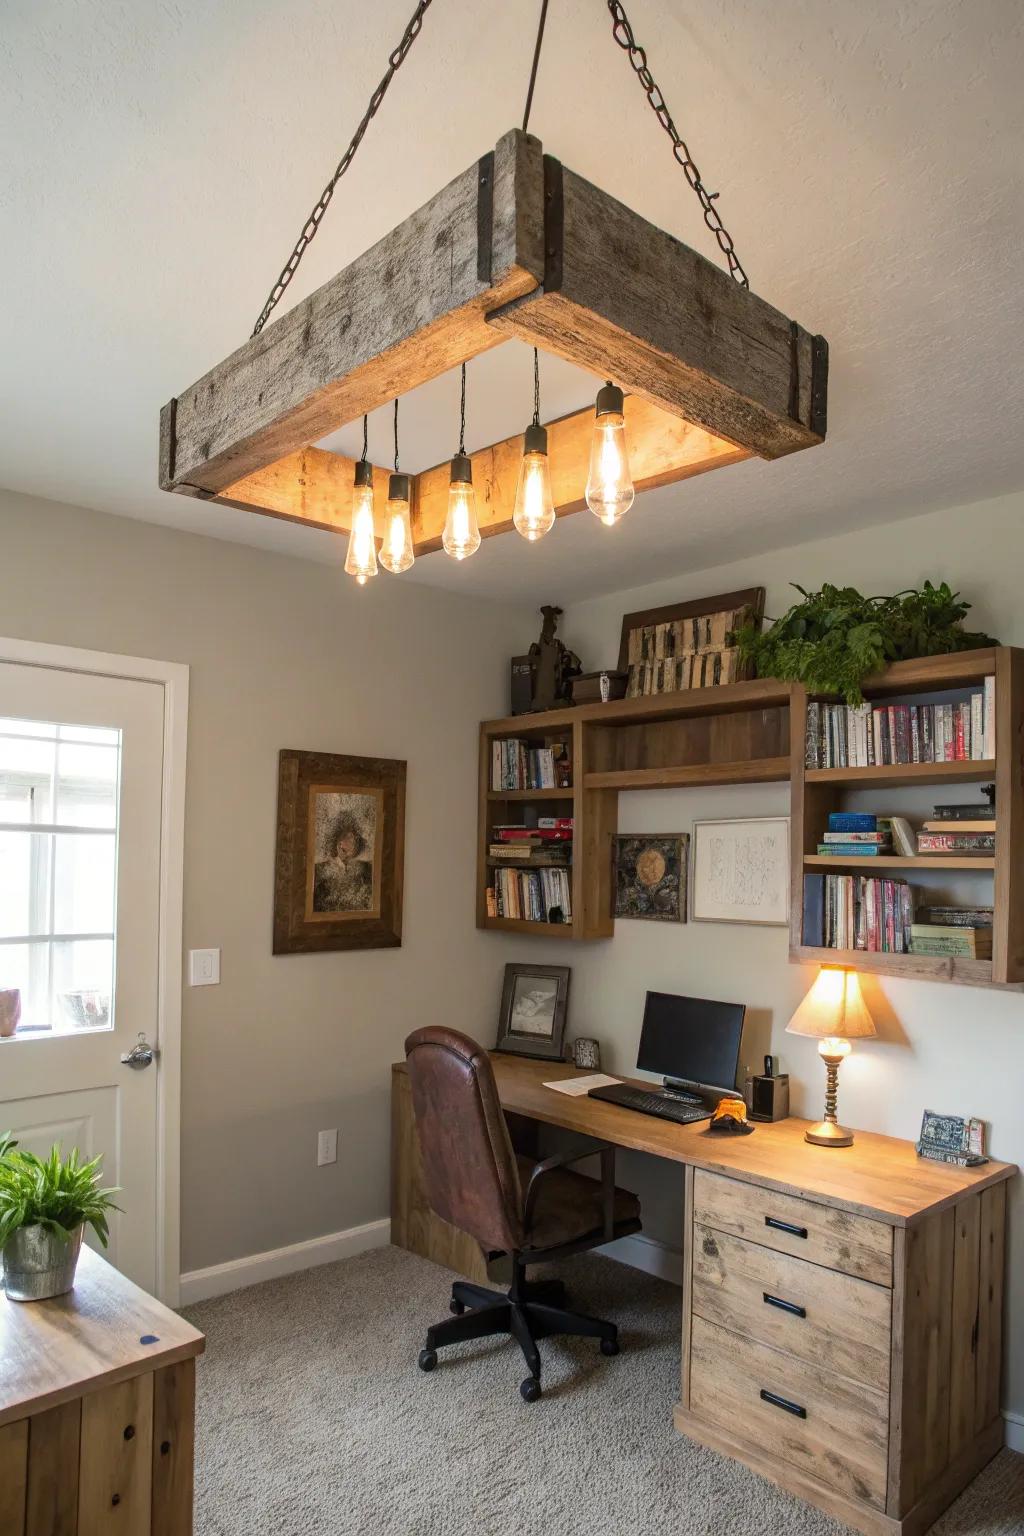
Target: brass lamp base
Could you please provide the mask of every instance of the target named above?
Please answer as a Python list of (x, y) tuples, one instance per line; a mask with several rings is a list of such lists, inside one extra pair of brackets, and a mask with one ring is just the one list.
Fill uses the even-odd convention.
[(812, 1125), (805, 1133), (805, 1141), (816, 1145), (830, 1147), (846, 1147), (852, 1145), (854, 1140), (854, 1132), (840, 1126), (834, 1121), (827, 1120)]

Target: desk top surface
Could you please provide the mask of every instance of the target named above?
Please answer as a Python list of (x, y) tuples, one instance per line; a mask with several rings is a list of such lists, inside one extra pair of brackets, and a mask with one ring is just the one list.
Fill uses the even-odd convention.
[(112, 1383), (127, 1379), (202, 1353), (205, 1337), (178, 1315), (140, 1289), (89, 1248), (82, 1247), (74, 1290), (64, 1296), (37, 1302), (11, 1302), (0, 1292), (0, 1425), (26, 1417)]
[[(504, 1110), (643, 1152), (832, 1205), (903, 1227), (1017, 1173), (1015, 1165), (993, 1161), (972, 1170), (918, 1158), (913, 1142), (858, 1130), (852, 1148), (821, 1148), (803, 1141), (808, 1121), (793, 1117), (774, 1123), (758, 1123), (750, 1136), (710, 1134), (705, 1123), (681, 1125), (586, 1096), (573, 1097), (543, 1085), (551, 1081), (587, 1075), (564, 1063), (545, 1062), (499, 1053), (490, 1053)], [(650, 1080), (637, 1085), (651, 1088)]]

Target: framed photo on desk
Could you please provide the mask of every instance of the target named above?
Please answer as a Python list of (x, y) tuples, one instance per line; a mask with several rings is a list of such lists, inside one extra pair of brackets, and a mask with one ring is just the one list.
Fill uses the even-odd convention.
[(570, 967), (510, 963), (506, 965), (496, 1046), (498, 1051), (557, 1061), (563, 1060)]

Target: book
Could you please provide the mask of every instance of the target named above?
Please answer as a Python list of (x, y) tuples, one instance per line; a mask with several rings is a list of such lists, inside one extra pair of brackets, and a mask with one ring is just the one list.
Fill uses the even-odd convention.
[(903, 857), (913, 857), (917, 852), (917, 838), (908, 820), (903, 817), (895, 816), (891, 817), (879, 818), (879, 826), (886, 830), (897, 854)]
[(933, 819), (924, 821), (922, 829), (927, 832), (989, 832), (994, 833), (996, 829), (996, 823), (994, 819), (951, 819)]
[(935, 904), (921, 907), (918, 914), (922, 922), (944, 925), (952, 925), (976, 928), (993, 928), (994, 909), (990, 907), (963, 907)]
[(808, 874), (804, 878), (803, 899), (804, 943), (812, 946), (843, 950), (905, 953), (909, 952), (912, 915), (911, 889), (907, 882), (876, 877), (848, 874)]
[(833, 832), (873, 832), (877, 830), (877, 818), (874, 814), (846, 812), (834, 812), (829, 814), (828, 823), (828, 831)]
[(809, 702), (805, 740), (805, 764), (808, 769), (902, 765), (921, 762), (980, 760), (991, 756), (994, 745), (993, 717), (994, 690), (986, 686), (985, 690), (973, 690), (955, 701), (921, 704), (896, 701), (882, 705), (852, 705)]
[(821, 835), (824, 842), (847, 843), (855, 843), (867, 845), (880, 845), (889, 840), (889, 834), (883, 830), (873, 831), (851, 831), (829, 831)]
[(890, 843), (882, 845), (845, 842), (833, 843), (823, 842), (818, 844), (817, 850), (819, 855), (829, 855), (837, 857), (869, 857), (887, 855), (892, 851)]
[(981, 832), (943, 833), (919, 832), (917, 840), (919, 854), (992, 854), (995, 850), (995, 833)]
[(992, 959), (992, 930), (954, 925), (915, 922), (911, 926), (911, 952), (921, 954), (944, 955), (976, 959)]
[(807, 946), (823, 947), (825, 942), (825, 928), (824, 924), (825, 912), (825, 876), (821, 874), (807, 874), (804, 878), (802, 919), (802, 943)]
[(943, 820), (953, 820), (994, 819), (996, 814), (995, 799), (995, 784), (982, 787), (988, 797), (984, 802), (937, 805), (933, 807), (933, 814), (935, 818)]
[(916, 1148), (918, 1155), (929, 1159), (970, 1167), (988, 1162), (984, 1150), (984, 1124), (978, 1119), (939, 1114), (925, 1109), (923, 1116), (921, 1130)]

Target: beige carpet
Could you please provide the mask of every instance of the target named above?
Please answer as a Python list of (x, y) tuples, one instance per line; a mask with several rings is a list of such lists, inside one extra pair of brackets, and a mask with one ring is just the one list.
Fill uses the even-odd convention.
[[(835, 1536), (844, 1528), (743, 1468), (678, 1437), (670, 1425), (678, 1388), (679, 1290), (609, 1260), (591, 1256), (560, 1267), (576, 1305), (620, 1323), (623, 1353), (606, 1360), (590, 1341), (543, 1342), (545, 1396), (533, 1406), (522, 1403), (517, 1386), (526, 1373), (519, 1349), (508, 1341), (485, 1340), (443, 1352), (433, 1374), (421, 1374), (415, 1362), (426, 1325), (446, 1317), (449, 1273), (392, 1247), (197, 1305), (186, 1315), (208, 1334), (207, 1354), (200, 1363), (196, 1536), (560, 1536)], [(1024, 1531), (1024, 1457), (1003, 1451), (934, 1529), (934, 1536), (1020, 1536)]]

